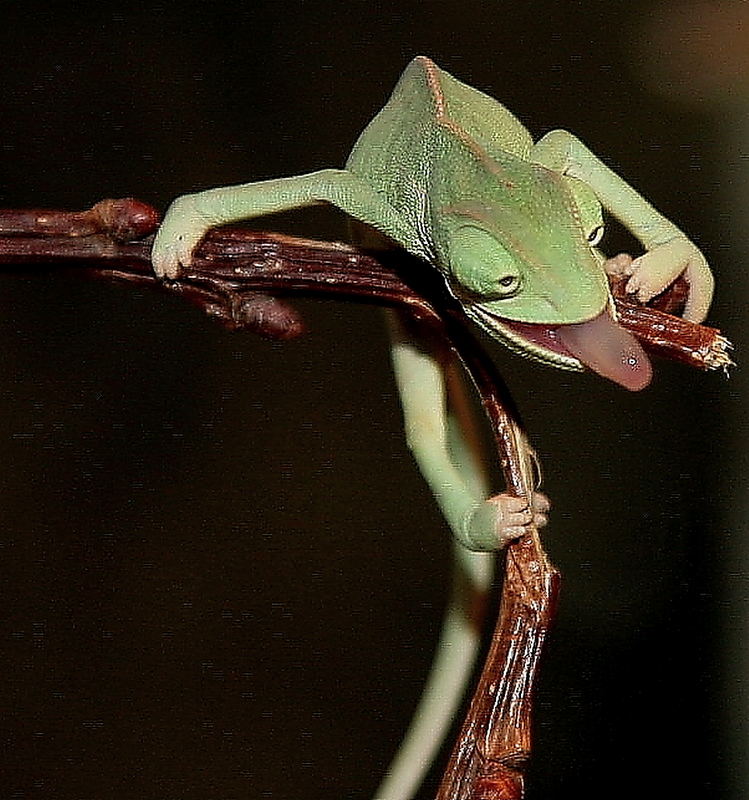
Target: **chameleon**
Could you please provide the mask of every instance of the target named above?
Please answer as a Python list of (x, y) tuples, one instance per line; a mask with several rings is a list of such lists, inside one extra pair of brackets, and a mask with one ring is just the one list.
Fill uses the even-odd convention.
[[(358, 138), (343, 169), (324, 169), (307, 174), (214, 189), (181, 196), (172, 203), (155, 237), (151, 258), (156, 275), (169, 281), (179, 278), (206, 232), (217, 225), (322, 203), (338, 207), (382, 246), (403, 248), (433, 270), (472, 321), (515, 352), (556, 368), (578, 370), (589, 369), (633, 392), (646, 388), (652, 377), (652, 365), (638, 341), (618, 323), (607, 274), (626, 279), (626, 291), (645, 303), (682, 275), (689, 286), (683, 317), (702, 322), (711, 304), (714, 280), (706, 258), (692, 241), (571, 133), (556, 129), (536, 141), (518, 119), (498, 101), (454, 78), (423, 55), (408, 64), (387, 102)], [(392, 362), (401, 400), (407, 441), (454, 536), (458, 579), (447, 614), (434, 665), (413, 724), (376, 797), (380, 800), (405, 800), (415, 792), (449, 725), (472, 667), (479, 642), (464, 609), (465, 591), (486, 590), (491, 580), (491, 555), (511, 540), (546, 524), (550, 501), (538, 491), (526, 498), (491, 492), (465, 420), (465, 404), (454, 363), (434, 343), (410, 330), (406, 320), (391, 316)], [(604, 210), (620, 221), (643, 246), (639, 257), (607, 259), (599, 247), (604, 231)]]

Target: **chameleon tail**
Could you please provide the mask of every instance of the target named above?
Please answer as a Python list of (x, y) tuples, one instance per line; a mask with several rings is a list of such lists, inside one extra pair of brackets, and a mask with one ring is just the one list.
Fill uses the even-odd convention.
[(493, 576), (495, 559), (492, 554), (470, 552), (455, 541), (452, 590), (431, 670), (417, 708), (407, 732), (382, 782), (375, 793), (375, 800), (408, 800), (415, 794), (443, 744), (463, 699), (474, 668), (481, 640), (482, 624)]

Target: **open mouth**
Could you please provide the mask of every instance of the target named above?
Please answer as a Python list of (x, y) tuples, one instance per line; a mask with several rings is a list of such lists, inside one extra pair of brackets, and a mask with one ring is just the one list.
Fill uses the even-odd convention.
[(652, 377), (652, 367), (649, 359), (636, 338), (615, 321), (607, 308), (593, 319), (580, 323), (552, 327), (545, 325), (512, 321), (494, 315), (477, 304), (470, 307), (469, 314), (485, 329), (505, 340), (513, 349), (542, 361), (563, 368), (580, 370), (586, 367), (632, 391), (637, 391), (647, 387)]

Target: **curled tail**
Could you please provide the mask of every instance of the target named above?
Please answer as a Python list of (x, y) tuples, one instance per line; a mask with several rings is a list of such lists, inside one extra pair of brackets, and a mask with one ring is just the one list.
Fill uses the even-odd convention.
[(493, 575), (495, 558), (492, 554), (470, 552), (455, 542), (454, 547), (454, 567), (451, 593), (430, 673), (412, 721), (396, 754), (374, 796), (375, 800), (408, 800), (415, 794), (443, 744), (465, 695), (467, 686), (472, 675), (481, 641), (482, 625)]

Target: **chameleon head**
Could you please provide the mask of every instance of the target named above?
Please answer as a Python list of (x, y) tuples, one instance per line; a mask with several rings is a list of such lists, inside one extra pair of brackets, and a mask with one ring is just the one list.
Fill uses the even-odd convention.
[(635, 392), (649, 384), (653, 372), (648, 358), (635, 338), (616, 322), (607, 277), (591, 246), (598, 229), (586, 232), (578, 214), (563, 213), (565, 205), (551, 203), (532, 214), (523, 213), (522, 206), (514, 206), (505, 199), (503, 203), (464, 202), (442, 210), (438, 254), (451, 287), (468, 313), (479, 325), (520, 354), (560, 368), (579, 370), (588, 368)]

